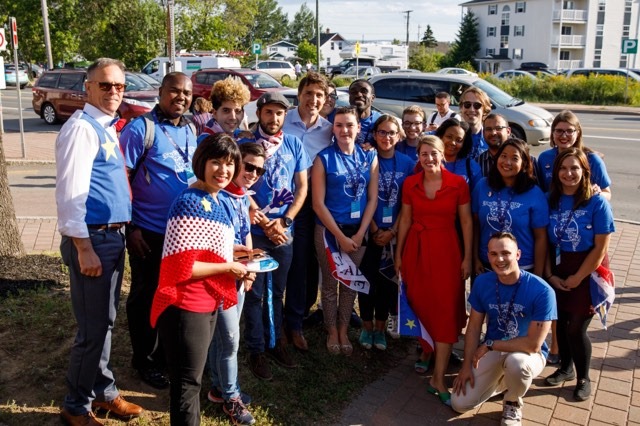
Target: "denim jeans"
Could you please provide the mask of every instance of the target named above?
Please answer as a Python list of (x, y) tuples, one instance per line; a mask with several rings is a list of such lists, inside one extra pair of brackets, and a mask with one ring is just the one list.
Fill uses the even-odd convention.
[(210, 370), (211, 384), (211, 389), (216, 388), (220, 390), (223, 398), (227, 401), (240, 395), (240, 388), (238, 380), (238, 372), (237, 353), (239, 348), (240, 336), (240, 318), (243, 307), (245, 295), (243, 284), (239, 283), (240, 289), (237, 294), (238, 300), (238, 304), (228, 309), (224, 310), (219, 306), (215, 332), (209, 348), (208, 357), (208, 362)]
[[(245, 316), (245, 331), (244, 336), (246, 345), (250, 354), (254, 354), (264, 352), (268, 345), (270, 337), (270, 331), (267, 298), (267, 273), (259, 273), (251, 290), (246, 294), (244, 310)], [(275, 337), (276, 342), (281, 336), (283, 313), (283, 298), (293, 251), (292, 238), (282, 245), (276, 246), (265, 236), (253, 234), (253, 247), (264, 249), (279, 263), (279, 268), (271, 272), (273, 285), (273, 302)]]

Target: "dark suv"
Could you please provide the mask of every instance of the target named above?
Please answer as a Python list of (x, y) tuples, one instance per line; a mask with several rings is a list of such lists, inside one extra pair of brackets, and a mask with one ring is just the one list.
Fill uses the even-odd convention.
[(248, 69), (205, 68), (194, 72), (191, 77), (193, 88), (193, 100), (192, 105), (194, 105), (197, 98), (202, 97), (209, 100), (212, 87), (217, 81), (225, 79), (230, 76), (239, 78), (245, 86), (249, 89), (251, 96), (250, 100), (253, 101), (259, 98), (263, 93), (273, 91), (279, 91), (285, 89), (281, 84), (268, 74), (259, 71)]
[[(86, 77), (86, 69), (57, 69), (44, 72), (32, 89), (33, 95), (32, 105), (35, 113), (39, 115), (47, 124), (54, 124), (61, 120), (68, 119), (75, 111), (84, 107), (87, 99), (84, 84)], [(150, 111), (158, 101), (158, 89), (154, 87), (134, 73), (126, 71), (125, 74), (126, 88), (123, 96), (123, 100), (117, 112), (120, 117), (129, 120)]]

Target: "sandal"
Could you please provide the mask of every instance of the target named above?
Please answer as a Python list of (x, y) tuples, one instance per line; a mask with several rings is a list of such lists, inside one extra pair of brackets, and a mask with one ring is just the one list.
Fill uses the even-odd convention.
[(327, 341), (326, 345), (328, 352), (332, 355), (336, 355), (340, 354), (341, 350), (340, 344), (333, 344), (329, 343), (329, 337), (327, 337)]
[[(350, 341), (349, 340), (347, 336), (346, 339), (346, 343), (341, 343), (340, 345), (340, 349), (342, 353), (346, 356), (351, 356), (353, 352), (353, 347)], [(338, 340), (343, 341), (343, 338)]]
[(421, 374), (426, 374), (429, 368), (430, 364), (430, 359), (424, 361), (419, 359), (414, 365), (414, 369), (416, 373)]
[(428, 385), (427, 388), (427, 392), (438, 397), (443, 404), (449, 407), (451, 407), (451, 394), (449, 391), (443, 392), (438, 391), (438, 390), (430, 385)]

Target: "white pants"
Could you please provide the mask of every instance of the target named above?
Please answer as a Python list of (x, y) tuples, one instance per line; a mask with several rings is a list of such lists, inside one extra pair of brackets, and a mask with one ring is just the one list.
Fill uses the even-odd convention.
[(477, 369), (472, 369), (475, 381), (473, 389), (468, 381), (466, 385), (466, 395), (452, 393), (451, 398), (452, 407), (456, 412), (463, 413), (473, 409), (495, 395), (505, 391), (504, 400), (513, 402), (517, 401), (523, 407), (522, 398), (530, 387), (532, 380), (540, 374), (545, 367), (546, 359), (540, 352), (531, 355), (521, 352), (506, 352), (490, 351), (480, 359)]

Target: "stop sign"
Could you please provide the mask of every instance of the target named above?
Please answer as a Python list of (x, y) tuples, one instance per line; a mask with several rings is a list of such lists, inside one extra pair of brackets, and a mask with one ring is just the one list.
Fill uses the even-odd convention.
[(17, 23), (15, 18), (11, 17), (10, 20), (11, 37), (12, 43), (13, 48), (16, 49), (18, 48), (18, 40), (17, 27)]

